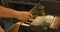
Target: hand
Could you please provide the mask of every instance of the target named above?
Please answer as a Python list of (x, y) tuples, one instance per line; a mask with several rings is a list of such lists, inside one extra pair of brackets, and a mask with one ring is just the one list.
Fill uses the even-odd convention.
[(20, 12), (13, 9), (7, 8), (0, 6), (0, 17), (7, 18), (16, 18), (20, 20), (24, 20), (22, 21), (28, 20), (32, 18), (32, 14), (28, 12)]
[(33, 16), (32, 14), (28, 12), (21, 11), (17, 13), (19, 13), (19, 14), (17, 18), (18, 19), (22, 21), (26, 21), (34, 17)]

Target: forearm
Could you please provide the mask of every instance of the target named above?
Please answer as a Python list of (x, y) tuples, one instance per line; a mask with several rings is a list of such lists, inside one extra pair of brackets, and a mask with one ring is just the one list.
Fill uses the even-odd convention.
[(18, 14), (16, 10), (11, 9), (0, 6), (0, 17), (9, 18), (13, 18), (18, 17)]

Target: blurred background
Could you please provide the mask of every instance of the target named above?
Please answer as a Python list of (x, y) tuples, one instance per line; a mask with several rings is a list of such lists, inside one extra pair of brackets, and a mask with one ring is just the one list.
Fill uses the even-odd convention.
[[(30, 11), (33, 7), (39, 3), (41, 3), (41, 5), (44, 5), (45, 9), (44, 10), (47, 16), (48, 15), (55, 15), (60, 16), (60, 0), (0, 0), (0, 5), (4, 6), (8, 8), (14, 9), (18, 11)], [(5, 29), (7, 30), (14, 24), (19, 20), (15, 19), (10, 19), (2, 18), (2, 19), (4, 22), (7, 28)]]

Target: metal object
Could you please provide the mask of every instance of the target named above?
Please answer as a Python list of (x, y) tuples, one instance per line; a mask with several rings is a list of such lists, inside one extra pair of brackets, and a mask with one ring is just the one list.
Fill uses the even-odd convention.
[[(23, 30), (22, 31), (24, 31), (24, 32), (47, 32), (48, 31), (49, 32), (50, 30), (52, 31), (53, 30), (53, 27), (52, 28), (50, 27), (51, 23), (53, 23), (53, 21), (56, 22), (54, 20), (55, 17), (50, 15), (46, 15), (46, 16), (37, 16), (35, 19), (31, 20), (33, 22), (29, 23), (30, 26), (23, 26)], [(22, 29), (22, 28), (20, 27)], [(51, 28), (51, 29), (50, 28)], [(29, 29), (29, 30), (28, 29)], [(51, 29), (52, 29), (52, 30)], [(20, 31), (21, 31), (21, 30)]]
[(54, 20), (54, 16), (49, 15), (45, 16), (38, 16), (34, 19), (30, 19), (29, 21), (33, 21), (31, 23), (27, 22), (25, 22), (30, 24), (26, 24), (22, 23), (21, 25), (26, 26), (31, 26), (29, 25), (37, 26), (41, 26), (47, 24), (45, 25), (50, 25), (53, 21)]
[(44, 5), (41, 5), (41, 3), (39, 3), (33, 7), (29, 12), (33, 14), (34, 17), (39, 16), (45, 15), (44, 7), (45, 9)]
[(37, 16), (31, 24), (31, 25), (36, 26), (42, 25), (42, 23), (43, 23), (45, 19), (44, 20), (45, 16)]

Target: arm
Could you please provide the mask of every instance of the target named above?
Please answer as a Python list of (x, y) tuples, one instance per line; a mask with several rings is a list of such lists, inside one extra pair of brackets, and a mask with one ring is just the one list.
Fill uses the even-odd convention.
[(19, 20), (25, 21), (28, 20), (32, 18), (32, 14), (30, 12), (22, 11), (18, 11), (11, 9), (0, 6), (0, 19), (1, 17), (6, 18), (15, 18)]
[(9, 18), (13, 18), (18, 17), (16, 15), (18, 14), (16, 10), (11, 9), (0, 6), (0, 17)]

